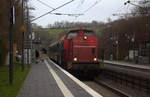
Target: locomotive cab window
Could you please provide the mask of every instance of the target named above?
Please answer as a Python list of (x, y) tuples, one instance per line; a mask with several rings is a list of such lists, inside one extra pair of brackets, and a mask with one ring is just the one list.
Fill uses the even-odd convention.
[(76, 32), (72, 32), (68, 33), (68, 34), (66, 38), (67, 39), (72, 39), (78, 36), (78, 33)]
[(85, 36), (95, 36), (94, 32), (90, 32), (86, 31), (84, 33)]

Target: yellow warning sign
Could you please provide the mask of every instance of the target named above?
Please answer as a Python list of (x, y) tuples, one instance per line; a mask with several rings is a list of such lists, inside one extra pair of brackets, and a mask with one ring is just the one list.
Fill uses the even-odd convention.
[(23, 26), (22, 25), (20, 29), (23, 31), (25, 30), (25, 27)]

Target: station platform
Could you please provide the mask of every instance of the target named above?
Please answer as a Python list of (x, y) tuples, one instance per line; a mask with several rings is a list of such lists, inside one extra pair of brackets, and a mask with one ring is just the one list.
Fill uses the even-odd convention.
[(140, 69), (150, 70), (150, 66), (148, 66), (141, 64), (137, 64), (128, 62), (116, 61), (104, 60), (104, 63), (109, 64), (118, 65), (122, 66), (126, 66)]
[(38, 64), (34, 64), (32, 65), (30, 70), (20, 91), (17, 97), (104, 97), (98, 93), (83, 83), (66, 71), (60, 67), (48, 58), (45, 58), (44, 62), (39, 62)]

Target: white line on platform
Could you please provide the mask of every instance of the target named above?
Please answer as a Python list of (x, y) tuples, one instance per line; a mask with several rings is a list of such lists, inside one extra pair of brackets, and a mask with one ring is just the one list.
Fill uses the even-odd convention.
[(70, 91), (65, 85), (61, 79), (59, 77), (48, 63), (49, 62), (45, 61), (46, 65), (47, 66), (50, 73), (51, 73), (55, 80), (58, 86), (62, 92), (65, 97), (74, 97), (72, 93)]
[(79, 80), (69, 73), (59, 66), (52, 61), (50, 60), (53, 64), (63, 72), (75, 82), (80, 86), (92, 96), (95, 97), (104, 97), (89, 87)]

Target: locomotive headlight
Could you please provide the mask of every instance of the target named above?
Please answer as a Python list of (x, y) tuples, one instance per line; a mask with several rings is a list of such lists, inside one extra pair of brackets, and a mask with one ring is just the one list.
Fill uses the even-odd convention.
[(94, 61), (97, 61), (97, 58), (94, 58)]
[(85, 41), (87, 38), (87, 36), (84, 36)]
[(76, 56), (73, 60), (76, 61), (77, 61), (77, 60)]

